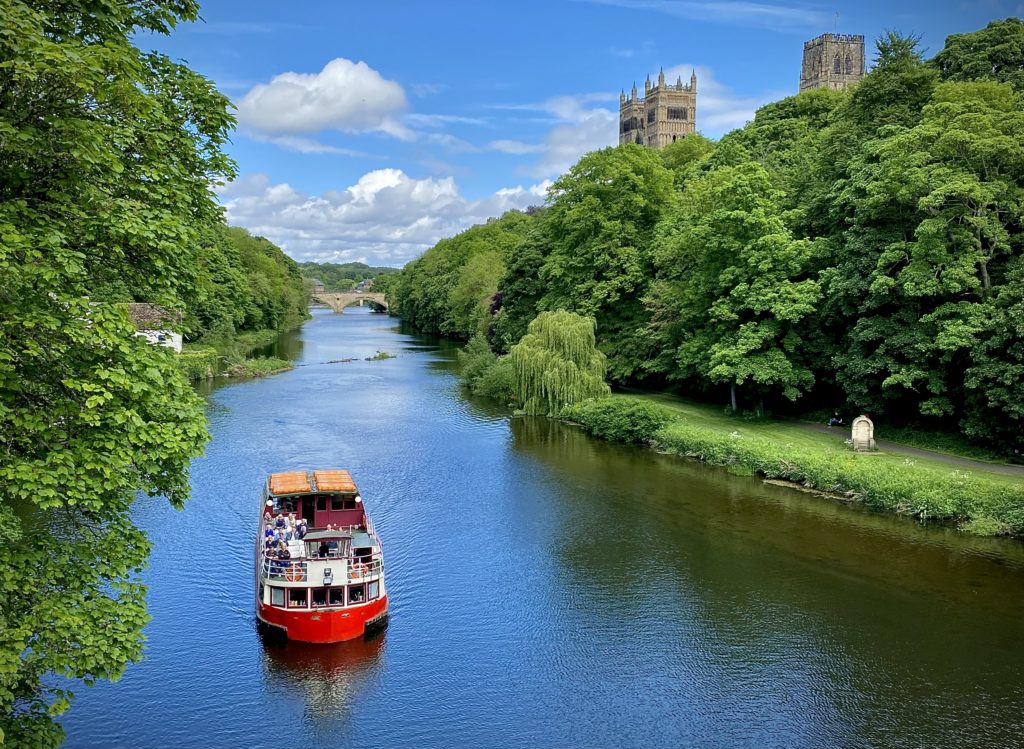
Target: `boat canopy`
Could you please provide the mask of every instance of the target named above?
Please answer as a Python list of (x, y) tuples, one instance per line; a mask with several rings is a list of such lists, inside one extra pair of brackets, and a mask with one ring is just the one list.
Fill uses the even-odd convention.
[(321, 491), (336, 492), (353, 493), (357, 491), (355, 484), (349, 472), (345, 470), (314, 470), (314, 477), (317, 488)]
[(283, 472), (271, 474), (270, 479), (270, 492), (275, 495), (303, 493), (307, 493), (312, 490), (307, 473), (304, 471), (294, 471), (292, 472)]

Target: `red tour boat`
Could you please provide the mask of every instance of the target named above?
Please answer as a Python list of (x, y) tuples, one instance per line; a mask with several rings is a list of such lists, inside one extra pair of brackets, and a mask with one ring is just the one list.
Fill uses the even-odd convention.
[(282, 631), (289, 639), (306, 642), (329, 643), (357, 638), (385, 623), (388, 609), (381, 544), (349, 472), (340, 469), (271, 473), (263, 492), (256, 550), (256, 609), (259, 622)]

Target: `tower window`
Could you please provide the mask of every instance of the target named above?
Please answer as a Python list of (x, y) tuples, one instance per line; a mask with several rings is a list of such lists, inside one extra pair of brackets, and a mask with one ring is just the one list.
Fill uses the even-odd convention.
[(851, 56), (848, 52), (845, 59), (845, 70), (847, 75), (851, 75), (854, 73), (853, 66), (853, 61)]
[(656, 112), (653, 108), (647, 111), (647, 123), (652, 124), (655, 122)]
[(667, 111), (667, 118), (670, 120), (682, 120), (684, 121), (688, 119), (688, 107), (669, 107)]
[(833, 69), (833, 73), (840, 74), (842, 71), (840, 56), (837, 53), (834, 58)]

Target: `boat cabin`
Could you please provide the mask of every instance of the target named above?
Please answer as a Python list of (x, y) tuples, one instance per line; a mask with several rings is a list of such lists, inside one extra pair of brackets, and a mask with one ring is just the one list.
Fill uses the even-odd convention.
[(312, 472), (300, 471), (272, 474), (268, 480), (267, 495), (275, 515), (280, 512), (286, 514), (294, 512), (297, 518), (304, 518), (311, 529), (326, 529), (329, 525), (338, 528), (365, 527), (365, 512), (356, 487), (348, 471), (340, 470), (317, 470)]

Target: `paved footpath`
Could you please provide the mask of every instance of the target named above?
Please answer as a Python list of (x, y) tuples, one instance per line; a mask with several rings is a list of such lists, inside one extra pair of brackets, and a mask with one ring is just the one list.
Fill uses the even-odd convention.
[[(886, 440), (877, 440), (877, 445), (880, 451), (896, 454), (903, 454), (942, 462), (952, 465), (1008, 475), (1015, 475), (1024, 478), (1024, 465), (1016, 465), (997, 463), (991, 463), (924, 449), (912, 447)], [(804, 422), (797, 422), (803, 428), (813, 431), (830, 434), (842, 439), (849, 434), (849, 426), (830, 428), (824, 425)]]

